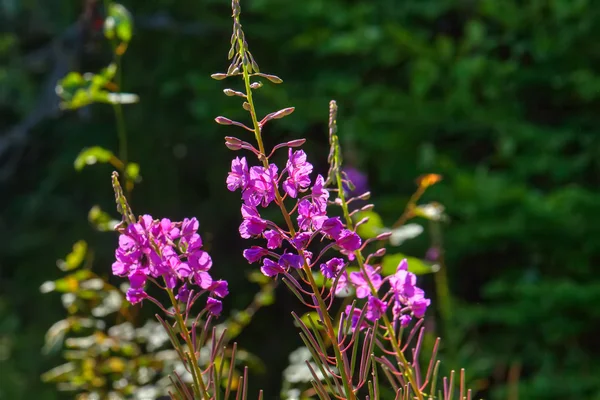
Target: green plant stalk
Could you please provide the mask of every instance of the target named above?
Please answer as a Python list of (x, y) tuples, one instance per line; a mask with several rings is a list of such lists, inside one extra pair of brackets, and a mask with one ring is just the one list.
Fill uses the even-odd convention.
[[(327, 333), (331, 340), (337, 362), (346, 394), (349, 400), (353, 400), (356, 398), (353, 390), (351, 381), (346, 372), (340, 348), (335, 339), (335, 331), (329, 317), (329, 313), (320, 293), (309, 266), (303, 253), (301, 252), (304, 262), (303, 269), (308, 279), (316, 298), (321, 312), (324, 317), (324, 322)], [(261, 158), (264, 166), (268, 169), (268, 161), (266, 157), (261, 135), (261, 128), (258, 122), (252, 95), (252, 90), (250, 86), (250, 78), (247, 65), (243, 65), (243, 79), (245, 84), (246, 94), (246, 99), (249, 105), (249, 111), (252, 119), (255, 137), (261, 154)], [(278, 189), (276, 187), (275, 191), (276, 199), (291, 235), (294, 237), (296, 233), (289, 214), (285, 206)], [(240, 48), (244, 49), (243, 41), (239, 39)]]
[[(113, 105), (117, 126), (117, 132), (119, 140), (119, 157), (123, 164), (123, 171), (127, 179), (129, 179), (126, 173), (126, 169), (128, 162), (128, 148), (126, 128), (123, 112), (122, 106), (119, 102)], [(120, 90), (121, 87), (121, 56), (116, 56), (117, 64), (117, 78), (116, 83)]]
[(199, 368), (197, 359), (192, 341), (189, 332), (179, 309), (179, 305), (171, 289), (167, 288), (167, 292), (174, 308), (176, 321), (187, 345), (193, 365), (190, 366), (194, 383), (193, 387), (195, 395), (199, 398), (203, 398), (209, 400), (210, 398), (205, 385)]
[[(396, 334), (386, 314), (383, 314), (382, 318), (390, 337), (394, 349), (404, 368), (407, 377), (411, 386), (420, 400), (424, 398), (414, 378), (414, 374), (411, 367), (398, 344)], [(338, 189), (338, 197), (341, 201), (341, 205), (348, 229), (353, 229), (354, 224), (349, 214), (348, 205), (345, 196), (340, 172), (339, 168), (341, 156), (337, 135), (333, 135), (334, 157), (333, 162), (339, 167), (334, 171), (336, 178), (336, 182)], [(359, 267), (370, 287), (371, 293), (377, 297), (377, 292), (365, 271), (364, 259), (360, 250), (354, 252)]]
[(433, 245), (441, 252), (437, 260), (440, 268), (434, 275), (434, 282), (438, 301), (440, 306), (439, 309), (441, 318), (443, 322), (443, 329), (445, 337), (449, 344), (448, 349), (448, 353), (451, 367), (454, 368), (458, 360), (456, 355), (457, 341), (454, 332), (451, 328), (452, 322), (452, 298), (448, 282), (447, 269), (443, 248), (442, 233), (440, 223), (431, 221), (430, 224)]

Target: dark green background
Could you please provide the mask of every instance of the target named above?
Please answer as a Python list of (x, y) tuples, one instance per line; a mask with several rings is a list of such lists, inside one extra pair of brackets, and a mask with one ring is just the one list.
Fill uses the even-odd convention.
[[(265, 131), (267, 145), (298, 137), (308, 137), (307, 151), (319, 170), (325, 171), (327, 102), (333, 98), (340, 105), (339, 126), (347, 162), (367, 173), (377, 208), (389, 225), (397, 218), (414, 188), (413, 178), (426, 171), (442, 174), (445, 180), (427, 192), (426, 200), (443, 202), (452, 221), (445, 227), (445, 245), (452, 292), (457, 299), (453, 317), (459, 350), (454, 360), (480, 380), (486, 398), (506, 399), (507, 368), (520, 365), (520, 399), (600, 399), (599, 321), (600, 283), (596, 267), (600, 261), (600, 3), (590, 0), (428, 0), (412, 1), (390, 0), (243, 0), (242, 23), (252, 51), (263, 71), (282, 76), (285, 85), (264, 87), (257, 94), (259, 114), (294, 105), (296, 112)], [(39, 382), (39, 374), (57, 363), (59, 359), (40, 355), (44, 331), (64, 314), (57, 295), (40, 295), (39, 284), (60, 275), (54, 264), (81, 238), (96, 247), (96, 271), (110, 268), (115, 236), (94, 232), (85, 218), (94, 203), (113, 213), (109, 166), (97, 166), (75, 173), (72, 161), (83, 147), (97, 145), (115, 149), (117, 144), (112, 108), (100, 105), (76, 112), (51, 114), (57, 100), (53, 94), (54, 81), (70, 70), (96, 71), (111, 59), (101, 33), (73, 34), (73, 25), (80, 17), (84, 1), (10, 0), (0, 4), (0, 146), (8, 146), (0, 162), (0, 399), (56, 399), (54, 388)], [(209, 74), (226, 70), (230, 30), (230, 3), (225, 0), (154, 0), (125, 3), (137, 20), (135, 34), (124, 60), (124, 90), (140, 94), (141, 103), (125, 108), (132, 161), (139, 162), (144, 180), (136, 189), (132, 202), (135, 212), (172, 217), (197, 216), (220, 276), (232, 280), (229, 306), (244, 307), (256, 291), (241, 274), (250, 268), (239, 254), (243, 244), (237, 236), (239, 198), (225, 189), (224, 180), (232, 154), (223, 145), (223, 135), (244, 133), (214, 124), (215, 115), (244, 116), (237, 100), (221, 95), (226, 84), (209, 79)], [(300, 344), (288, 314), (295, 303), (280, 292), (277, 305), (261, 311), (241, 343), (261, 356), (270, 368), (255, 380), (274, 399), (288, 352)], [(412, 255), (423, 256), (428, 241), (418, 239), (407, 246)], [(431, 291), (431, 277), (424, 280)]]

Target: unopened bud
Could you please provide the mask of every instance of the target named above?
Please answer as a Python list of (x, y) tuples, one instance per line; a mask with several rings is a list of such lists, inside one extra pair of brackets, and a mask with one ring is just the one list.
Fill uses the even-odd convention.
[(221, 73), (216, 73), (211, 75), (211, 78), (217, 80), (222, 80), (226, 78), (227, 76), (227, 74)]
[(243, 142), (239, 139), (234, 137), (225, 137), (225, 143), (227, 148), (234, 151), (240, 150), (243, 148), (242, 145)]
[(365, 217), (359, 221), (355, 224), (355, 228), (369, 221), (369, 217)]
[(287, 147), (291, 147), (293, 148), (302, 146), (306, 141), (306, 139), (298, 139), (287, 142), (286, 145)]
[(368, 200), (370, 197), (372, 192), (368, 191), (358, 196), (357, 195), (357, 199), (362, 200)]
[(387, 240), (392, 236), (392, 232), (390, 231), (379, 234), (375, 238), (375, 240), (381, 240), (379, 241)]
[(385, 249), (387, 248), (380, 248), (382, 249), (378, 249), (374, 254), (373, 252), (372, 256), (377, 257), (381, 257), (385, 255), (387, 250)]
[(233, 123), (233, 121), (227, 118), (220, 116), (219, 116), (215, 118), (215, 120), (218, 124), (225, 125), (232, 125)]
[(230, 89), (224, 89), (223, 91), (225, 95), (230, 96), (237, 96), (246, 98), (246, 96), (244, 93)]
[(368, 204), (364, 206), (359, 210), (362, 211), (369, 211), (373, 209), (374, 208), (374, 204)]
[(258, 89), (262, 87), (263, 86), (262, 82), (253, 82), (253, 84), (252, 82), (250, 86), (251, 88), (252, 89)]
[(284, 81), (280, 78), (274, 75), (265, 74), (259, 73), (260, 74), (255, 74), (257, 75), (267, 79), (273, 83), (278, 84), (284, 83), (282, 82)]
[(294, 107), (290, 107), (278, 111), (272, 114), (272, 119), (280, 119), (294, 112), (295, 108)]

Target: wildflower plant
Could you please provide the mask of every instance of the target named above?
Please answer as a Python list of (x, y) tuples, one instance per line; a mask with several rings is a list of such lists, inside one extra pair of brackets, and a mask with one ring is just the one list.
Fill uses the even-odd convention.
[[(454, 372), (439, 385), (439, 338), (431, 345), (431, 357), (422, 357), (424, 334), (423, 319), (431, 301), (418, 283), (415, 266), (405, 258), (386, 258), (385, 242), (397, 241), (399, 228), (410, 218), (426, 209), (415, 204), (425, 189), (440, 178), (433, 175), (421, 178), (418, 191), (392, 231), (373, 225), (373, 204), (365, 204), (371, 193), (358, 190), (344, 170), (337, 128), (337, 106), (334, 100), (329, 104), (329, 169), (326, 175), (318, 174), (303, 147), (306, 139), (293, 139), (267, 148), (263, 136), (263, 127), (293, 113), (294, 107), (287, 107), (259, 117), (253, 95), (266, 83), (280, 84), (284, 81), (275, 75), (262, 73), (250, 50), (240, 22), (241, 10), (239, 0), (232, 0), (233, 31), (227, 72), (211, 75), (216, 80), (233, 79), (241, 87), (224, 89), (224, 95), (240, 99), (250, 122), (244, 123), (222, 116), (216, 118), (217, 124), (241, 127), (248, 137), (225, 136), (225, 144), (230, 150), (241, 152), (232, 161), (225, 183), (228, 190), (239, 194), (241, 217), (239, 235), (250, 242), (241, 254), (267, 281), (263, 288), (268, 297), (279, 280), (308, 308), (305, 315), (291, 313), (305, 347), (298, 350), (285, 374), (287, 395), (297, 390), (292, 372), (302, 370), (309, 388), (303, 388), (302, 397), (317, 397), (321, 399), (452, 399), (457, 381), (459, 400), (471, 399), (471, 390), (466, 390), (464, 369), (456, 380)], [(231, 325), (214, 323), (223, 310), (222, 300), (228, 293), (228, 282), (214, 278), (212, 258), (203, 247), (199, 221), (193, 217), (179, 221), (134, 214), (127, 200), (138, 168), (126, 162), (126, 149), (118, 159), (110, 151), (96, 149), (77, 165), (89, 164), (101, 159), (111, 163), (124, 175), (125, 192), (116, 171), (111, 178), (121, 222), (110, 228), (119, 234), (112, 274), (127, 281), (124, 298), (129, 304), (154, 303), (161, 312), (155, 315), (180, 361), (180, 369), (175, 368), (169, 376), (169, 396), (174, 399), (227, 399), (236, 391), (236, 399), (248, 398), (248, 367), (240, 377), (236, 370), (237, 344), (229, 344), (249, 318), (232, 318)], [(118, 68), (109, 67), (100, 77), (81, 77), (75, 90), (64, 91), (75, 75), (62, 83), (58, 92), (74, 108), (96, 101), (114, 103), (121, 140), (123, 145), (121, 104), (130, 97), (112, 95), (104, 90)], [(130, 38), (131, 28), (127, 11), (119, 5), (107, 1), (109, 14), (106, 26), (107, 38), (120, 41), (114, 48), (117, 66)], [(267, 303), (258, 301), (245, 310), (248, 316)], [(267, 209), (279, 210), (280, 220), (269, 219)], [(285, 159), (283, 163), (276, 162), (282, 155)], [(352, 203), (361, 205), (351, 210)], [(364, 234), (368, 225), (371, 234)]]

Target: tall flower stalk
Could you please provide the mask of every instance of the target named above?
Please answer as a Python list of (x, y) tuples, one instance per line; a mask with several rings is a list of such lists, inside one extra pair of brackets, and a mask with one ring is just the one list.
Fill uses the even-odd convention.
[[(215, 121), (222, 125), (234, 125), (253, 133), (255, 145), (236, 137), (225, 137), (226, 146), (233, 151), (250, 151), (259, 163), (253, 166), (245, 157), (234, 158), (226, 185), (230, 191), (240, 190), (242, 200), (240, 234), (243, 239), (260, 238), (266, 241), (265, 246), (251, 246), (242, 253), (250, 263), (261, 263), (260, 271), (265, 275), (276, 279), (280, 274), (284, 283), (305, 305), (317, 313), (318, 322), (309, 317), (307, 325), (300, 317), (294, 316), (301, 329), (300, 335), (312, 354), (320, 375), (309, 365), (314, 378), (312, 382), (316, 394), (321, 398), (354, 399), (364, 387), (372, 398), (379, 398), (378, 369), (382, 369), (399, 396), (424, 399), (428, 384), (437, 379), (437, 342), (424, 381), (420, 373), (419, 356), (423, 334), (420, 320), (415, 324), (406, 341), (402, 341), (403, 332), (413, 319), (421, 320), (430, 302), (416, 283), (416, 276), (409, 271), (405, 260), (399, 264), (395, 274), (382, 276), (380, 267), (373, 263), (386, 252), (382, 248), (364, 257), (370, 242), (388, 240), (390, 233), (384, 233), (363, 243), (355, 229), (367, 220), (354, 222), (348, 204), (353, 201), (368, 199), (368, 193), (347, 200), (344, 191), (349, 184), (341, 169), (341, 156), (336, 123), (337, 107), (334, 101), (330, 105), (330, 169), (327, 179), (320, 175), (311, 180), (313, 166), (307, 160), (307, 154), (300, 148), (306, 140), (300, 139), (278, 144), (267, 153), (261, 131), (268, 122), (291, 115), (295, 108), (287, 107), (258, 119), (252, 92), (262, 87), (262, 82), (252, 80), (262, 78), (276, 84), (283, 83), (279, 77), (262, 73), (249, 50), (240, 21), (241, 8), (238, 0), (233, 0), (233, 31), (229, 56), (231, 63), (227, 72), (211, 75), (218, 80), (233, 77), (241, 78), (245, 90), (224, 89), (226, 96), (243, 98), (242, 106), (249, 114), (252, 126), (220, 116)], [(339, 322), (334, 317), (334, 297), (353, 293), (357, 300), (342, 310)], [(285, 222), (283, 226), (263, 218), (259, 210), (268, 207), (272, 202), (278, 207)], [(288, 160), (281, 170), (271, 159), (279, 149), (288, 149)], [(328, 205), (340, 205), (343, 218), (328, 216)], [(410, 362), (404, 354), (414, 337), (417, 341)], [(329, 200), (330, 192), (338, 194), (334, 201)], [(326, 260), (330, 252), (338, 252), (337, 256)], [(364, 340), (359, 344), (359, 332), (364, 332)], [(397, 367), (389, 361), (387, 357), (394, 357)], [(435, 396), (435, 383), (431, 389), (430, 396)], [(369, 204), (360, 210), (373, 208)], [(320, 275), (315, 272), (316, 267), (320, 269)], [(330, 346), (334, 355), (329, 355)], [(360, 347), (362, 355), (357, 356)]]

